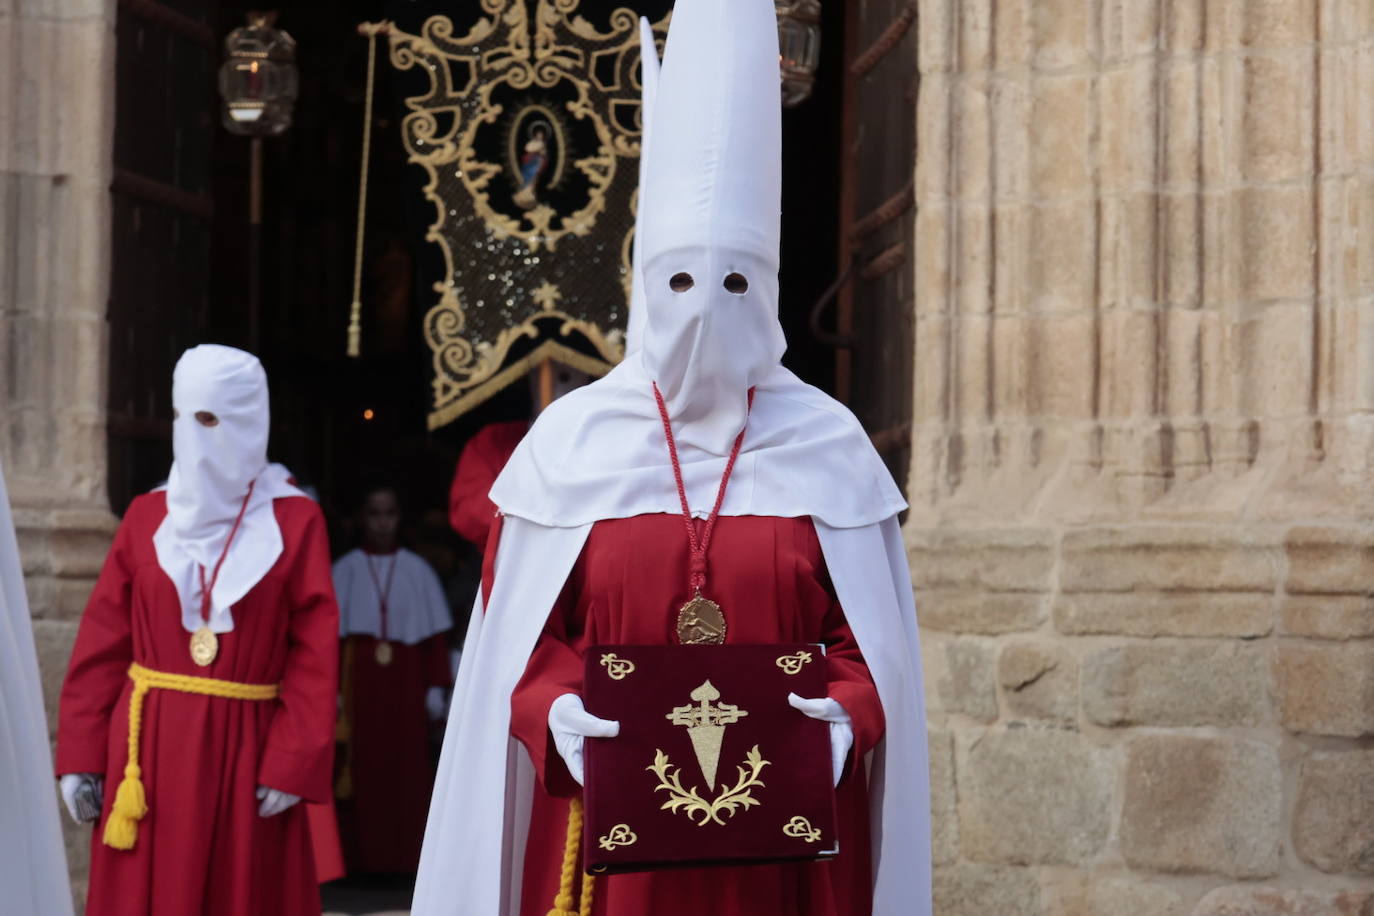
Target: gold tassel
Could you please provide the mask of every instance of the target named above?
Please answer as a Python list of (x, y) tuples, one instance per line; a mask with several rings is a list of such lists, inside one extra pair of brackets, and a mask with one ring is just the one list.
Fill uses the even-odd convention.
[(136, 843), (138, 832), (138, 823), (147, 813), (146, 793), (141, 778), (141, 768), (134, 762), (125, 767), (125, 775), (118, 788), (113, 807), (105, 825), (103, 841), (106, 845), (119, 850), (131, 850)]

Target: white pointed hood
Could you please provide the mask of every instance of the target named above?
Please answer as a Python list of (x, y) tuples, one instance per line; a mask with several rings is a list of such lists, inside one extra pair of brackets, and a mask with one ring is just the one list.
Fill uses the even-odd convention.
[[(184, 352), (173, 373), (173, 462), (166, 490), (167, 514), (153, 538), (160, 566), (177, 588), (182, 605), (182, 625), (190, 632), (202, 626), (200, 568), (204, 567), (208, 581), (227, 545), (229, 549), (213, 589), (209, 627), (218, 634), (233, 630), (232, 607), (272, 568), (282, 551), (282, 538), (271, 503), (277, 497), (305, 495), (291, 484), (288, 470), (266, 462), (270, 414), (266, 374), (256, 357), (243, 351), (219, 345), (202, 345)], [(199, 412), (212, 413), (218, 422), (209, 428), (196, 419)], [(231, 544), (228, 539), (242, 508), (244, 515)]]
[[(710, 510), (733, 442), (748, 417), (748, 429), (721, 511), (727, 515), (811, 516), (839, 529), (874, 524), (899, 512), (906, 505), (859, 423), (847, 409), (779, 365), (786, 343), (777, 317), (781, 182), (781, 100), (776, 16), (770, 0), (679, 0), (674, 8), (661, 73), (654, 79), (654, 54), (643, 54), (647, 124), (635, 248), (644, 283), (635, 286), (625, 360), (603, 379), (559, 399), (542, 413), (494, 485), (490, 496), (502, 512), (547, 526), (568, 527), (641, 514), (681, 511), (652, 385), (657, 382), (668, 403), (690, 506), (701, 517)], [(646, 50), (653, 38), (642, 22), (641, 41)], [(748, 390), (757, 388), (752, 412), (748, 413)]]
[(641, 121), (642, 127), (636, 217), (636, 229), (632, 249), (632, 289), (626, 339), (626, 358), (630, 357), (642, 348), (647, 320), (642, 260), (643, 248), (640, 227), (643, 223), (646, 183), (646, 167), (649, 160), (650, 134), (660, 75), (660, 62), (652, 27), (647, 18), (640, 17), (640, 34), (642, 70), (641, 77)]
[(675, 7), (652, 114), (651, 149), (646, 161), (639, 227), (647, 322), (642, 362), (665, 396), (678, 438), (714, 454), (726, 454), (745, 421), (748, 389), (760, 383), (778, 363), (787, 345), (778, 319), (778, 275), (781, 193), (781, 110), (777, 24), (773, 5), (759, 0), (692, 0)]

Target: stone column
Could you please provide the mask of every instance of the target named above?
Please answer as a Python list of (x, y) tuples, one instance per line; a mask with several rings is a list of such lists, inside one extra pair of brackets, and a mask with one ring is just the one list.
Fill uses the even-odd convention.
[(922, 0), (918, 163), (916, 384), (908, 537), (928, 667), (932, 719), (937, 911), (940, 916), (1338, 914), (1374, 911), (1374, 503), (1374, 121), (1374, 3), (1338, 0)]
[[(49, 719), (55, 721), (57, 693), (82, 608), (115, 528), (105, 493), (106, 305), (109, 279), (115, 0), (0, 0), (0, 456), (13, 504), (45, 685)], [(68, 854), (82, 899), (89, 830), (69, 831)]]

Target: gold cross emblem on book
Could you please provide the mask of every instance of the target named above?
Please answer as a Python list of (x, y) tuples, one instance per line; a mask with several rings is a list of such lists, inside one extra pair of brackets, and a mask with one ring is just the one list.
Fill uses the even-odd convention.
[(749, 713), (732, 704), (716, 703), (721, 695), (708, 679), (689, 695), (695, 704), (676, 707), (665, 717), (674, 724), (687, 728), (703, 775), (709, 788), (714, 789), (725, 727), (738, 721)]

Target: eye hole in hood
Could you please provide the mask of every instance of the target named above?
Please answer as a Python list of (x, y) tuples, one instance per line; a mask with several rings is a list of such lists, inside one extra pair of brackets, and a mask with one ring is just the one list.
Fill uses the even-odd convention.
[(749, 283), (746, 277), (739, 273), (735, 272), (726, 276), (723, 282), (724, 288), (729, 292), (736, 295), (743, 295), (749, 290)]
[(671, 277), (669, 281), (669, 285), (672, 290), (679, 293), (686, 292), (692, 289), (695, 284), (694, 278), (689, 273), (683, 272), (679, 272)]

